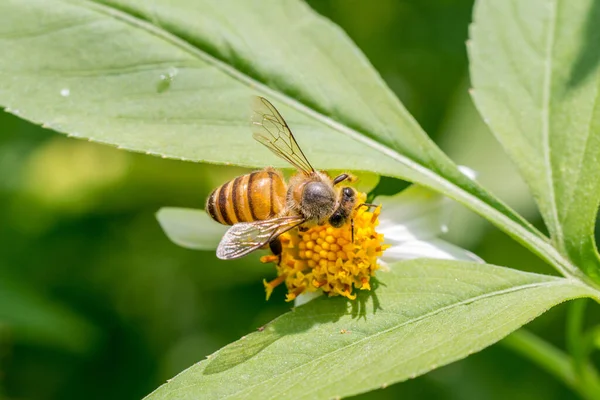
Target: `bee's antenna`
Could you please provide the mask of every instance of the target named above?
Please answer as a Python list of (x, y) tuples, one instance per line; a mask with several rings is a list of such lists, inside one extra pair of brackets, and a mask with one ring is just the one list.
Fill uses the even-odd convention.
[(357, 179), (356, 177), (348, 173), (342, 173), (333, 179), (333, 184), (334, 186), (346, 180), (351, 183), (356, 181)]

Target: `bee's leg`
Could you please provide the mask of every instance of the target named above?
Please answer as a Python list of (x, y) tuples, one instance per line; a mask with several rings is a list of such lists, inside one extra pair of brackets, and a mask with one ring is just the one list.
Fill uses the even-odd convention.
[(305, 226), (301, 226), (299, 227), (298, 228), (299, 232), (304, 232), (308, 231), (309, 227)]
[(281, 261), (282, 251), (282, 245), (280, 240), (278, 236), (276, 238), (269, 242), (269, 247), (273, 255), (277, 257), (277, 265), (279, 265)]
[(351, 222), (351, 236), (352, 242), (354, 245), (354, 220), (352, 217)]
[(279, 256), (282, 254), (282, 245), (280, 240), (279, 237), (277, 237), (273, 239), (273, 240), (269, 242), (269, 247), (271, 251), (274, 255)]

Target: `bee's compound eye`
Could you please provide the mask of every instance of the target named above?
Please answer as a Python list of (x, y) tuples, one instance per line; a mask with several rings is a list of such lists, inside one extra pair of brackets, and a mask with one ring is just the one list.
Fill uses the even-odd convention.
[(343, 188), (343, 195), (350, 198), (354, 197), (354, 192), (351, 188), (347, 187)]
[(330, 217), (329, 222), (332, 227), (336, 228), (340, 228), (344, 223), (344, 219), (341, 214), (336, 212)]

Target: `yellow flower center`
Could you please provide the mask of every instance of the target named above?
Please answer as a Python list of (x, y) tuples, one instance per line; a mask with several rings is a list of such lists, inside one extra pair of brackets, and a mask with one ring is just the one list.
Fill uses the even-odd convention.
[[(268, 300), (275, 287), (284, 282), (289, 290), (285, 301), (292, 301), (303, 292), (313, 292), (319, 289), (331, 296), (341, 295), (353, 300), (356, 296), (353, 289), (370, 290), (370, 279), (379, 267), (377, 260), (388, 246), (383, 244), (383, 235), (376, 232), (381, 206), (372, 211), (366, 205), (355, 208), (352, 217), (353, 223), (349, 222), (340, 228), (334, 228), (328, 224), (312, 227), (304, 232), (294, 229), (280, 236), (282, 247), (282, 256), (268, 255), (261, 258), (261, 262), (276, 262), (278, 277), (270, 282), (264, 281)], [(358, 197), (358, 205), (365, 201), (366, 195), (361, 193)]]

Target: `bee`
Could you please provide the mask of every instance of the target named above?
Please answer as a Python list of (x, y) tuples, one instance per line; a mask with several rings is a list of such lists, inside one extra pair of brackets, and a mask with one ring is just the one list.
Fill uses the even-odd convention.
[(281, 247), (278, 236), (296, 227), (303, 230), (315, 225), (321, 225), (328, 223), (337, 229), (349, 221), (357, 202), (356, 190), (350, 187), (338, 187), (341, 182), (352, 182), (356, 179), (352, 175), (344, 173), (332, 179), (326, 172), (318, 171), (313, 168), (296, 141), (288, 125), (274, 106), (266, 98), (256, 97), (253, 101), (253, 113), (252, 117), (253, 137), (279, 157), (285, 160), (297, 169), (287, 185), (281, 172), (270, 167), (235, 178), (214, 190), (207, 199), (206, 209), (211, 218), (222, 224), (232, 225), (224, 235), (217, 249), (217, 257), (221, 259), (235, 259), (248, 254), (255, 250), (269, 245), (274, 254), (281, 254)]

